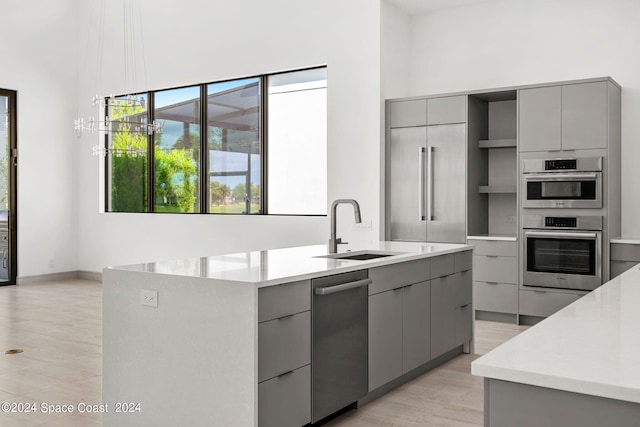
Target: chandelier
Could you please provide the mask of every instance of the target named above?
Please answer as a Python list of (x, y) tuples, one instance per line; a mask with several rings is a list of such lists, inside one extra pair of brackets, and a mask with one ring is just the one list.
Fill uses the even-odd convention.
[[(87, 118), (79, 117), (74, 121), (74, 127), (79, 138), (83, 132), (94, 133), (108, 137), (109, 142), (108, 146), (97, 144), (93, 146), (93, 155), (114, 155), (119, 157), (123, 155), (136, 156), (146, 154), (146, 148), (135, 148), (129, 145), (115, 145), (113, 135), (119, 134), (134, 135), (152, 135), (162, 132), (163, 122), (155, 120), (149, 124), (146, 119), (147, 103), (144, 96), (136, 95), (113, 96), (115, 95), (103, 96), (97, 93), (92, 100), (92, 106), (98, 109), (97, 115), (91, 115)], [(123, 31), (124, 47), (123, 51), (124, 57), (123, 62), (125, 86), (135, 89), (136, 59), (141, 59), (144, 67), (144, 45), (141, 19), (138, 0), (122, 0), (122, 9), (124, 18)], [(98, 63), (96, 67), (96, 83), (100, 80), (103, 49), (106, 0), (102, 0), (100, 14), (98, 18), (99, 38), (99, 45), (97, 53)], [(137, 17), (140, 46), (136, 42), (133, 21), (137, 11)], [(142, 55), (137, 51), (142, 49)]]

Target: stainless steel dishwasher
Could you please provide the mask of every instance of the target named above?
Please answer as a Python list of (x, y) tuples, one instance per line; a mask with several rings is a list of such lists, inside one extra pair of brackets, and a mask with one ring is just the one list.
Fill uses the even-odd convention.
[(367, 394), (368, 388), (368, 286), (371, 282), (367, 269), (353, 272), (324, 277), (312, 280), (312, 422), (315, 423), (340, 410), (351, 405)]

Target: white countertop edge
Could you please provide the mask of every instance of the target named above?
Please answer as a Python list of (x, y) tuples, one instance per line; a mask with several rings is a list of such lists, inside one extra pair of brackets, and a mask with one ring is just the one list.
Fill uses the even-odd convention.
[(497, 235), (473, 235), (471, 236), (467, 236), (467, 240), (480, 240), (501, 241), (516, 242), (517, 240), (517, 236)]
[(640, 240), (635, 239), (629, 239), (615, 238), (610, 240), (610, 243), (623, 244), (640, 244)]
[(539, 373), (529, 372), (491, 366), (482, 365), (472, 362), (471, 367), (471, 371), (472, 375), (493, 379), (558, 390), (596, 396), (606, 398), (631, 402), (640, 403), (640, 389), (618, 385), (585, 381), (573, 378), (561, 377), (554, 375), (547, 375)]

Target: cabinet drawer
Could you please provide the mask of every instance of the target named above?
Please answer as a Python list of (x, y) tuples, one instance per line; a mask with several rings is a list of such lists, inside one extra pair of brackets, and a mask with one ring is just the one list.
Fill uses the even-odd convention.
[(452, 96), (437, 98), (430, 98), (427, 102), (427, 124), (432, 125), (456, 123), (462, 123), (466, 122), (466, 95), (461, 95), (459, 96)]
[(519, 314), (532, 316), (547, 317), (582, 297), (584, 295), (544, 291), (537, 291), (519, 290)]
[(610, 245), (611, 254), (610, 259), (613, 261), (631, 261), (640, 262), (640, 245), (634, 244), (624, 244), (616, 243)]
[(258, 426), (263, 427), (297, 427), (308, 424), (311, 420), (311, 391), (310, 366), (306, 366), (292, 372), (258, 384)]
[(431, 278), (435, 278), (442, 277), (452, 274), (456, 271), (455, 268), (455, 254), (448, 254), (431, 258)]
[(468, 242), (469, 245), (473, 245), (475, 247), (474, 252), (476, 256), (480, 255), (503, 256), (515, 257), (517, 252), (517, 247), (516, 242), (508, 241), (480, 240), (470, 239)]
[(515, 257), (481, 256), (475, 256), (475, 280), (487, 282), (508, 283), (517, 283), (517, 265)]
[(390, 127), (393, 128), (402, 127), (425, 126), (427, 123), (427, 99), (418, 99), (416, 100), (392, 101), (390, 103)]
[(464, 271), (472, 269), (473, 256), (473, 251), (469, 250), (470, 251), (465, 251), (454, 254), (454, 268), (456, 272)]
[(311, 332), (310, 311), (265, 322), (259, 323), (258, 328), (258, 381), (261, 382), (310, 363), (311, 339)]
[(258, 291), (258, 321), (261, 322), (278, 318), (292, 314), (310, 310), (310, 306), (311, 288), (309, 280), (305, 280), (286, 284), (260, 288)]
[(632, 268), (639, 263), (635, 261), (611, 261), (610, 266), (610, 277), (613, 278), (619, 275)]
[(473, 296), (474, 306), (476, 310), (488, 311), (515, 314), (517, 314), (518, 306), (518, 286), (514, 284), (477, 282), (474, 282), (474, 294)]
[(369, 295), (371, 295), (412, 284), (428, 280), (430, 276), (430, 258), (373, 268), (369, 269), (369, 278), (373, 280), (369, 287)]

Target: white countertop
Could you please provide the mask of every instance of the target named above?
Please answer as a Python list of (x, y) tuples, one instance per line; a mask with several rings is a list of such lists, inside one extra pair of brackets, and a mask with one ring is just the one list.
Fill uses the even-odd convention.
[(473, 362), (471, 369), (472, 374), (478, 376), (640, 403), (640, 275), (639, 264), (546, 319)]
[(629, 244), (640, 244), (640, 240), (636, 239), (625, 239), (618, 237), (620, 238), (615, 238), (610, 240), (610, 243)]
[(402, 253), (397, 255), (364, 261), (317, 258), (327, 254), (327, 245), (318, 245), (266, 250), (214, 256), (189, 258), (115, 267), (108, 269), (178, 276), (203, 278), (231, 282), (252, 283), (260, 287), (269, 286), (299, 280), (304, 280), (325, 275), (347, 272), (451, 253), (472, 249), (472, 247), (463, 244), (402, 242), (381, 241), (364, 245), (348, 245), (339, 247), (339, 252), (367, 250)]

